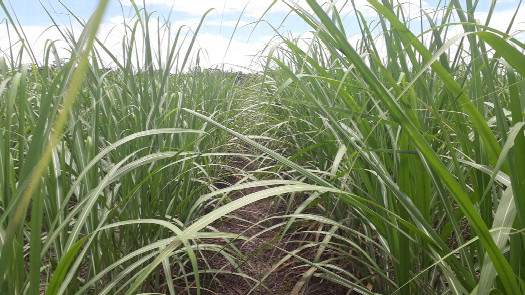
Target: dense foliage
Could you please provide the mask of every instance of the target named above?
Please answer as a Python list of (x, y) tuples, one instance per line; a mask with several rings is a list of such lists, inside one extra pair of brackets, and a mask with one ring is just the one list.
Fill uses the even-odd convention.
[[(200, 275), (206, 268), (204, 252), (214, 252), (233, 262), (238, 252), (215, 241), (234, 239), (238, 236), (217, 231), (212, 223), (248, 203), (280, 195), (289, 209), (278, 224), (287, 244), (302, 245), (294, 251), (282, 244), (276, 248), (305, 263), (301, 279), (292, 290), (297, 294), (308, 291), (308, 280), (316, 275), (363, 294), (523, 294), (525, 290), (525, 127), (525, 45), (508, 34), (475, 22), (475, 3), (452, 0), (432, 12), (422, 13), (418, 35), (408, 28), (411, 22), (397, 1), (367, 1), (378, 12), (374, 31), (360, 12), (354, 13), (363, 34), (356, 44), (349, 43), (339, 6), (307, 0), (309, 8), (290, 3), (290, 9), (313, 28), (309, 40), (283, 39), (281, 45), (268, 48), (266, 68), (257, 75), (194, 68), (186, 73), (172, 70), (194, 62), (175, 45), (162, 54), (153, 54), (149, 44), (148, 15), (137, 10), (136, 22), (127, 40), (124, 61), (114, 58), (115, 67), (112, 71), (101, 66), (99, 51), (111, 52), (94, 37), (107, 1), (102, 1), (77, 42), (71, 45), (71, 56), (58, 63), (50, 62), (57, 49), (48, 42), (43, 66), (22, 64), (15, 54), (2, 60), (0, 67), (0, 293), (11, 294), (122, 294), (141, 292), (178, 292), (180, 286), (194, 286), (200, 294)], [(231, 171), (230, 156), (258, 159), (257, 180), (232, 184), (224, 181), (226, 171)], [(304, 224), (316, 223), (317, 241), (301, 241), (291, 233)], [(266, 188), (229, 202), (227, 195), (248, 185)], [(315, 259), (301, 258), (302, 249), (316, 248)], [(135, 40), (136, 27), (142, 30), (145, 40)], [(459, 26), (464, 32), (451, 36), (449, 31)], [(133, 63), (138, 57), (145, 62), (139, 68)], [(276, 262), (274, 270), (287, 263), (285, 259)], [(178, 39), (179, 32), (168, 33)]]

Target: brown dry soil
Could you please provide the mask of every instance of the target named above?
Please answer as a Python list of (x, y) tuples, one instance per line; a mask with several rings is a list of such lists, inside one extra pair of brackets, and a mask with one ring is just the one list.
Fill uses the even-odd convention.
[[(215, 240), (214, 243), (223, 244), (225, 249), (232, 246), (237, 248), (241, 254), (236, 262), (237, 268), (221, 255), (211, 251), (203, 252), (208, 266), (202, 261), (202, 269), (209, 269), (222, 270), (222, 273), (213, 272), (201, 274), (201, 294), (210, 295), (218, 294), (222, 295), (269, 294), (289, 294), (310, 267), (293, 257), (289, 259), (267, 275), (272, 268), (287, 254), (275, 247), (291, 251), (309, 241), (319, 241), (323, 236), (301, 233), (300, 230), (310, 230), (318, 228), (319, 224), (304, 225), (300, 228), (294, 228), (294, 234), (282, 239), (278, 238), (282, 235), (281, 226), (268, 231), (268, 228), (282, 221), (281, 219), (270, 218), (284, 213), (284, 205), (279, 205), (276, 199), (266, 199), (248, 205), (221, 219), (213, 225), (218, 231), (237, 234), (246, 237), (249, 241), (240, 239), (232, 241), (229, 245), (223, 241)], [(299, 294), (334, 295), (354, 294), (351, 290), (327, 280), (312, 276), (307, 285)], [(305, 251), (297, 252), (303, 258), (312, 261), (316, 255), (317, 247), (312, 247)], [(236, 192), (231, 198), (236, 199), (265, 188), (255, 187)], [(246, 160), (237, 158), (233, 160), (240, 169), (245, 168), (250, 171), (249, 167), (241, 167), (241, 163), (248, 165)], [(238, 274), (242, 273), (253, 279), (245, 279)], [(230, 183), (234, 184), (236, 180), (233, 176), (229, 178)], [(190, 293), (197, 294), (193, 288)], [(289, 243), (292, 239), (299, 242)], [(185, 288), (178, 291), (188, 292)]]

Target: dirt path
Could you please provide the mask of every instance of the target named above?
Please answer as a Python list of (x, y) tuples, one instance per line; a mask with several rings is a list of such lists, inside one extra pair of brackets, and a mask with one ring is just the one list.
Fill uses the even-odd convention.
[[(279, 238), (282, 228), (267, 229), (283, 221), (279, 219), (271, 219), (270, 217), (284, 214), (284, 205), (277, 203), (275, 199), (266, 199), (248, 205), (234, 212), (230, 217), (225, 217), (213, 225), (218, 231), (232, 233), (244, 236), (250, 240), (246, 242), (242, 240), (236, 240), (232, 243), (240, 252), (243, 260), (235, 262), (241, 266), (236, 268), (220, 254), (205, 258), (212, 268), (237, 273), (242, 273), (252, 279), (245, 279), (235, 274), (212, 274), (204, 275), (202, 279), (202, 285), (205, 289), (204, 294), (236, 295), (255, 294), (289, 294), (303, 274), (308, 268), (301, 262), (294, 258), (290, 258), (268, 275), (269, 271), (287, 254), (275, 248), (275, 245), (291, 251), (296, 243), (288, 244)], [(305, 294), (350, 294), (348, 290), (330, 282), (313, 277), (310, 281), (311, 286)], [(260, 187), (248, 188), (235, 193), (232, 197), (233, 200), (264, 189)], [(240, 169), (252, 170), (247, 160), (237, 158), (232, 161)], [(312, 259), (315, 254), (315, 246), (309, 252), (300, 254), (305, 258)], [(302, 239), (313, 240), (320, 237), (302, 235)], [(298, 240), (297, 236), (288, 237)]]
[[(281, 253), (273, 248), (274, 241), (280, 234), (279, 230), (267, 231), (268, 227), (274, 225), (277, 220), (266, 220), (271, 216), (279, 214), (276, 204), (272, 199), (265, 199), (248, 205), (234, 212), (228, 217), (223, 218), (213, 225), (219, 232), (226, 232), (244, 236), (251, 240), (247, 241), (241, 239), (233, 241), (232, 246), (237, 248), (243, 258), (236, 262), (238, 266), (234, 266), (221, 255), (217, 255), (207, 258), (208, 262), (212, 268), (241, 273), (252, 279), (244, 279), (235, 274), (221, 274), (214, 276), (207, 276), (204, 280), (211, 290), (207, 294), (235, 295), (250, 294), (280, 294), (281, 283), (274, 280), (271, 275), (262, 281), (264, 277), (270, 270), (282, 257)], [(248, 170), (253, 170), (250, 163), (244, 158), (237, 157), (228, 161), (239, 169)], [(233, 194), (230, 200), (234, 200), (244, 196), (264, 189), (263, 187), (245, 188)], [(233, 176), (228, 179), (231, 185), (240, 180)]]

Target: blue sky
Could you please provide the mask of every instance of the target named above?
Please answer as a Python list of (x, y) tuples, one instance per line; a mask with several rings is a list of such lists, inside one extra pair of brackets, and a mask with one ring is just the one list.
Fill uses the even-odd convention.
[[(234, 24), (240, 19), (241, 25), (257, 21), (265, 9), (271, 4), (273, 0), (225, 0), (221, 1), (213, 0), (199, 0), (195, 1), (179, 0), (175, 1), (165, 0), (146, 0), (146, 7), (149, 12), (155, 12), (154, 17), (162, 16), (169, 19), (171, 23), (193, 25), (199, 21), (204, 12), (211, 8), (215, 10), (208, 15), (203, 29), (207, 32), (221, 35), (230, 38)], [(7, 0), (8, 8), (15, 12), (21, 24), (25, 26), (52, 26), (53, 22), (46, 12), (46, 10), (50, 13), (56, 22), (63, 25), (68, 25), (75, 22), (68, 9), (77, 16), (87, 20), (98, 4), (96, 0), (77, 1), (73, 0), (40, 0), (40, 4), (38, 0)], [(106, 10), (104, 22), (108, 22), (118, 16), (131, 17), (135, 15), (135, 11), (128, 0), (120, 1), (111, 0)], [(285, 6), (281, 3), (265, 16), (265, 20), (271, 23), (275, 26), (279, 25), (286, 15)], [(293, 22), (287, 22), (288, 29), (306, 30), (307, 26), (302, 23), (298, 24), (298, 18)], [(256, 30), (254, 34), (273, 34), (268, 27), (266, 30)], [(135, 1), (139, 7), (143, 6), (142, 0)], [(240, 34), (245, 33), (249, 30), (240, 30)], [(192, 1), (195, 5), (189, 5)], [(302, 28), (296, 28), (299, 24)], [(238, 37), (248, 37), (248, 35)]]
[[(91, 0), (80, 1), (74, 0), (64, 0), (60, 1), (56, 0), (3, 0), (10, 10), (14, 10), (22, 25), (51, 25), (52, 22), (44, 10), (47, 9), (53, 17), (65, 24), (69, 23), (70, 14), (64, 7), (64, 5), (75, 14), (85, 19), (89, 18), (99, 1)], [(171, 20), (190, 18), (200, 15), (195, 9), (189, 8), (184, 11), (170, 10), (176, 8), (174, 4), (187, 2), (187, 0), (165, 1), (160, 0), (154, 1), (147, 0), (146, 5), (150, 11), (156, 11), (160, 14), (167, 16), (171, 14)], [(256, 6), (261, 7), (265, 5), (269, 5), (272, 1), (264, 0), (240, 1), (219, 1), (209, 0), (207, 1), (200, 1), (202, 4), (202, 12), (208, 8), (215, 8), (220, 12), (225, 8), (229, 12), (225, 13), (223, 17), (227, 20), (235, 20), (240, 16), (240, 11), (243, 7), (237, 6), (234, 8), (228, 7), (230, 2), (234, 5), (238, 3), (248, 4), (248, 11), (253, 2), (260, 2), (265, 4)], [(106, 20), (114, 16), (119, 16), (123, 14), (129, 16), (134, 14), (133, 8), (128, 3), (128, 1), (117, 1), (111, 0), (106, 11)], [(497, 10), (503, 10), (516, 8), (518, 0), (499, 0), (497, 4)], [(478, 3), (478, 11), (487, 11), (491, 3), (489, 0), (483, 1), (483, 0)], [(435, 7), (439, 2), (436, 0), (426, 0), (425, 2), (431, 7)], [(286, 14), (279, 10), (279, 13), (272, 13), (272, 16), (282, 16)], [(143, 2), (139, 0), (135, 2), (141, 7)], [(411, 1), (416, 3), (419, 1)]]
[[(168, 18), (174, 29), (183, 25), (195, 28), (204, 12), (211, 7), (216, 9), (206, 18), (197, 43), (208, 53), (203, 63), (207, 66), (217, 66), (225, 63), (231, 65), (249, 66), (251, 57), (264, 47), (275, 34), (270, 25), (261, 22), (254, 31), (253, 23), (259, 19), (266, 8), (271, 4), (273, 0), (145, 0), (148, 12), (155, 12), (154, 17)], [(76, 32), (82, 30), (64, 6), (77, 16), (87, 20), (99, 1), (91, 0), (80, 1), (70, 0), (3, 0), (8, 9), (15, 12), (12, 16), (16, 15), (29, 40), (29, 43), (36, 52), (43, 51), (46, 39), (53, 39), (57, 40), (61, 38), (57, 30), (48, 29), (53, 23), (46, 10), (59, 25), (71, 28)], [(99, 36), (106, 40), (111, 48), (118, 52), (123, 32), (113, 28), (125, 18), (133, 17), (135, 13), (128, 0), (110, 0)], [(518, 0), (499, 0), (491, 26), (504, 30), (518, 4)], [(299, 36), (310, 29), (298, 16), (290, 15), (278, 30), (281, 34)], [(264, 16), (264, 20), (275, 27), (279, 26), (287, 14), (288, 8), (280, 1)], [(487, 0), (479, 0), (476, 17), (483, 22), (491, 2)], [(345, 21), (350, 40), (357, 33), (353, 14), (349, 14)], [(0, 49), (5, 52), (9, 43), (6, 39), (6, 28), (4, 24), (0, 28)], [(517, 20), (516, 30), (525, 30), (525, 8), (521, 7)], [(398, 0), (414, 13), (418, 10), (420, 0)], [(372, 18), (373, 14), (365, 0), (355, 0), (358, 8), (363, 10), (366, 16)], [(427, 0), (423, 1), (424, 8), (435, 8), (439, 0)], [(237, 20), (240, 24), (231, 39)], [(4, 12), (0, 10), (0, 21), (5, 18)], [(140, 0), (136, 2), (140, 6), (144, 3)], [(305, 5), (303, 0), (298, 0), (300, 4)]]

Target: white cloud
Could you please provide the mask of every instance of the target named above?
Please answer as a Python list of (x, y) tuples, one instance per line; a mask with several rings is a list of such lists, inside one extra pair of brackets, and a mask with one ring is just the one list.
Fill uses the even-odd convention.
[[(272, 4), (274, 0), (215, 0), (211, 1), (207, 0), (193, 0), (189, 1), (181, 0), (145, 0), (145, 5), (161, 5), (174, 11), (181, 12), (201, 16), (210, 8), (216, 8), (210, 14), (239, 14), (244, 10), (245, 15), (252, 17), (259, 18)], [(297, 5), (309, 11), (311, 11), (305, 0), (277, 0), (268, 13), (281, 12), (287, 13), (291, 10), (286, 3), (293, 5)], [(395, 5), (402, 5), (406, 11), (419, 11), (420, 0), (397, 0)], [(362, 12), (366, 16), (371, 15), (375, 15), (375, 11), (371, 7), (366, 0), (355, 0), (356, 8)], [(353, 11), (349, 1), (337, 1), (336, 5), (339, 9), (342, 5), (346, 5), (341, 12), (342, 15)], [(428, 2), (422, 0), (423, 8), (429, 8)], [(130, 5), (130, 0), (123, 1), (123, 5)], [(142, 1), (137, 1), (137, 5), (142, 5)], [(322, 1), (318, 3), (326, 3)]]
[[(232, 39), (231, 41), (227, 38), (216, 34), (204, 33), (197, 36), (197, 41), (200, 47), (203, 48), (203, 56), (204, 60), (201, 59), (201, 64), (205, 67), (220, 67), (223, 63), (226, 68), (235, 68), (235, 66), (258, 68), (257, 60), (254, 58), (261, 53), (265, 46), (266, 42), (259, 40), (259, 42), (253, 42), (247, 43), (242, 40)], [(268, 38), (262, 38), (263, 40)]]
[[(215, 10), (211, 12), (212, 14), (239, 13), (244, 10), (247, 15), (254, 16), (260, 16), (273, 2), (273, 0), (216, 0), (212, 1), (206, 0), (194, 0), (190, 1), (180, 0), (145, 0), (146, 5), (162, 5), (174, 11), (188, 13), (194, 15), (202, 16), (209, 8), (215, 8)], [(274, 12), (285, 12), (289, 11), (288, 6), (279, 0), (275, 4), (271, 9)], [(122, 2), (125, 5), (130, 5), (130, 1), (128, 0)], [(142, 4), (142, 1), (137, 1), (138, 6)]]
[[(490, 21), (489, 26), (498, 30), (505, 32), (509, 26), (513, 16), (516, 11), (516, 8), (512, 9), (499, 11), (495, 11), (491, 17)], [(525, 7), (521, 7), (518, 11), (518, 13), (515, 18), (513, 25), (510, 31), (511, 34), (517, 34), (521, 33), (525, 31)], [(480, 21), (478, 22), (484, 25), (486, 21), (488, 16), (488, 12), (480, 12), (475, 14), (475, 18)]]
[[(212, 27), (233, 28), (235, 27), (240, 28), (249, 25), (251, 22), (240, 20), (238, 23), (237, 20), (230, 20), (210, 19), (206, 18), (203, 22), (202, 27), (206, 28), (208, 27)], [(186, 26), (194, 30), (196, 29), (202, 18), (188, 18), (190, 19), (178, 20), (171, 22), (171, 26), (174, 30), (178, 30), (181, 26)]]
[(240, 20), (238, 23), (235, 19), (235, 21), (229, 21), (223, 20), (225, 21), (217, 20), (206, 20), (205, 19), (204, 24), (210, 26), (230, 27), (241, 27), (251, 24), (248, 22)]
[[(213, 34), (203, 31), (197, 36), (195, 44), (190, 53), (191, 60), (187, 66), (192, 65), (198, 52), (200, 56), (200, 66), (205, 67), (219, 67), (224, 63), (226, 68), (243, 67), (249, 67), (254, 56), (264, 48), (267, 38), (252, 39), (249, 44), (244, 40), (235, 37), (231, 39), (217, 34)], [(174, 46), (179, 53), (179, 67), (187, 51), (194, 33), (187, 29), (182, 31), (177, 44), (173, 45), (178, 27), (170, 26), (153, 19), (149, 23), (150, 33), (150, 42), (154, 58), (157, 66), (158, 57), (160, 57), (162, 67), (168, 66), (164, 63), (170, 50)], [(38, 63), (42, 64), (45, 54), (45, 49), (51, 40), (56, 42), (59, 58), (64, 59), (69, 58), (69, 46), (56, 27), (47, 28), (43, 26), (21, 26), (27, 38), (26, 42), (33, 51)], [(120, 17), (109, 18), (107, 23), (101, 24), (97, 36), (104, 45), (120, 62), (124, 62), (125, 54), (122, 44), (130, 41), (131, 32), (130, 28), (135, 20), (126, 18), (128, 30), (122, 24), (124, 19)], [(21, 42), (14, 42), (17, 38), (14, 29), (0, 31), (0, 56), (10, 57), (10, 50), (14, 51), (15, 59), (21, 47)], [(134, 66), (144, 66), (145, 35), (139, 27), (136, 33), (132, 58)], [(98, 47), (102, 60), (102, 66), (111, 66), (113, 62), (109, 55)], [(78, 38), (82, 30), (80, 26), (71, 27), (59, 27), (64, 31), (69, 30)], [(28, 63), (32, 61), (26, 51), (23, 56), (23, 62)], [(222, 24), (224, 26), (235, 25), (227, 22)], [(213, 20), (210, 25), (216, 25)], [(51, 61), (55, 60), (52, 55)], [(136, 60), (138, 55), (138, 65)]]
[[(258, 55), (268, 42), (278, 42), (277, 37), (253, 35), (249, 43), (239, 37), (243, 34), (237, 34), (232, 40), (227, 36), (213, 33), (206, 31), (206, 27), (220, 26), (230, 28), (236, 26), (238, 15), (234, 19), (225, 16), (219, 20), (218, 17), (205, 19), (203, 29), (196, 40), (195, 48), (191, 52), (190, 56), (194, 58), (199, 52), (201, 67), (215, 67), (224, 64), (228, 67), (235, 65), (249, 67), (254, 55)], [(155, 19), (150, 20), (151, 42), (154, 55), (165, 57), (172, 46), (174, 41), (174, 35), (181, 25), (186, 25), (194, 30), (201, 19), (199, 15), (189, 18), (175, 21), (168, 26), (163, 22), (159, 22)], [(125, 37), (131, 35), (130, 31), (120, 24), (124, 21), (129, 25), (135, 22), (136, 18), (124, 18), (120, 16), (110, 17), (100, 28), (98, 37), (118, 60), (122, 61), (124, 57), (122, 42), (130, 39)], [(26, 42), (33, 49), (38, 61), (42, 62), (47, 40), (57, 40), (56, 45), (61, 58), (69, 58), (68, 45), (55, 27), (48, 28), (41, 26), (22, 26), (27, 38)], [(514, 10), (495, 12), (490, 25), (505, 32)], [(17, 39), (14, 31), (10, 29), (11, 42), (8, 40), (8, 30), (0, 30), (0, 49), (4, 55), (9, 56), (9, 44), (13, 44), (13, 39)], [(222, 0), (214, 2), (219, 6), (223, 5), (225, 11), (240, 11), (248, 1), (242, 0)], [(134, 50), (139, 57), (139, 64), (133, 61), (135, 66), (143, 65), (144, 35), (139, 28), (136, 36)], [(180, 59), (184, 57), (192, 37), (192, 32), (184, 29), (176, 48), (180, 48)], [(176, 1), (174, 5), (185, 6), (187, 11), (198, 15), (196, 6), (203, 7), (209, 6), (210, 0), (206, 5), (200, 0), (186, 1)], [(415, 17), (419, 15), (419, 0), (400, 1), (401, 5)], [(257, 9), (249, 10), (261, 14), (272, 1), (268, 0), (248, 2)], [(512, 31), (525, 30), (525, 9), (516, 18), (516, 23)], [(367, 8), (367, 0), (355, 0), (357, 8), (363, 10), (369, 16), (375, 15), (372, 9)], [(348, 18), (353, 17), (351, 7), (347, 5), (342, 9), (341, 16), (348, 14)], [(383, 38), (379, 38), (376, 44), (381, 55), (385, 52)], [(73, 32), (76, 37), (80, 36), (81, 26), (74, 26), (66, 28)], [(449, 37), (462, 32), (461, 26), (450, 28)], [(112, 61), (107, 54), (100, 50), (103, 62), (108, 64)], [(289, 11), (280, 0), (274, 8), (278, 10)], [(356, 44), (360, 35), (348, 36), (352, 44)], [(479, 13), (475, 15), (483, 23), (486, 18), (486, 13)], [(173, 3), (166, 0), (147, 0), (148, 3)], [(11, 48), (16, 54), (21, 46), (19, 42)], [(307, 35), (295, 33), (286, 32), (293, 38)], [(250, 25), (246, 20), (240, 20), (239, 27)], [(24, 58), (24, 62), (30, 62), (27, 53)], [(428, 7), (427, 3), (423, 1), (424, 8)], [(450, 51), (456, 51), (454, 45)], [(66, 27), (60, 27), (65, 31)]]
[[(35, 57), (39, 63), (43, 62), (45, 54), (45, 50), (49, 48), (51, 41), (57, 41), (53, 44), (57, 50), (59, 58), (65, 58), (69, 57), (69, 50), (70, 48), (56, 27), (34, 26), (23, 26), (19, 32), (24, 34), (23, 36), (25, 45), (31, 49)], [(10, 59), (12, 51), (16, 58), (21, 51), (22, 45), (14, 28), (10, 26), (8, 30), (0, 30), (0, 50), (1, 54)], [(71, 27), (60, 27), (67, 36), (68, 32), (72, 32), (74, 36), (78, 37), (81, 31), (80, 27), (75, 26)], [(23, 60), (24, 63), (29, 63), (31, 60), (28, 52), (24, 49)], [(54, 61), (54, 55), (50, 54), (50, 62)]]
[[(252, 60), (253, 56), (263, 48), (264, 43), (253, 40), (248, 44), (243, 40), (238, 39), (234, 37), (232, 40), (219, 34), (213, 34), (202, 30), (197, 36), (193, 50), (191, 48), (190, 57), (194, 63), (197, 54), (200, 55), (200, 63), (201, 67), (217, 67), (225, 63), (227, 68), (235, 66), (248, 67)], [(175, 46), (179, 54), (179, 65), (189, 49), (190, 42), (193, 37), (193, 32), (200, 19), (186, 20), (182, 23), (177, 22), (167, 25), (156, 21), (158, 20), (150, 20), (149, 26), (150, 30), (150, 42), (154, 56), (159, 57), (159, 55), (164, 63), (170, 50)], [(106, 46), (110, 48), (114, 54), (123, 58), (122, 48), (123, 36), (127, 34), (130, 35), (130, 32), (125, 30), (120, 21), (115, 23), (107, 24), (102, 25), (98, 34), (99, 38), (104, 38)], [(142, 31), (138, 29), (134, 46), (134, 50), (138, 53), (139, 57), (143, 56), (145, 46), (144, 41), (144, 35)], [(178, 43), (174, 46), (175, 35), (182, 24), (188, 25), (191, 29), (183, 29), (179, 38)], [(220, 21), (208, 21), (204, 25), (220, 25)], [(229, 22), (223, 22), (222, 26), (235, 26)], [(163, 64), (160, 66), (164, 67), (167, 65)], [(145, 62), (141, 59), (141, 63)]]

